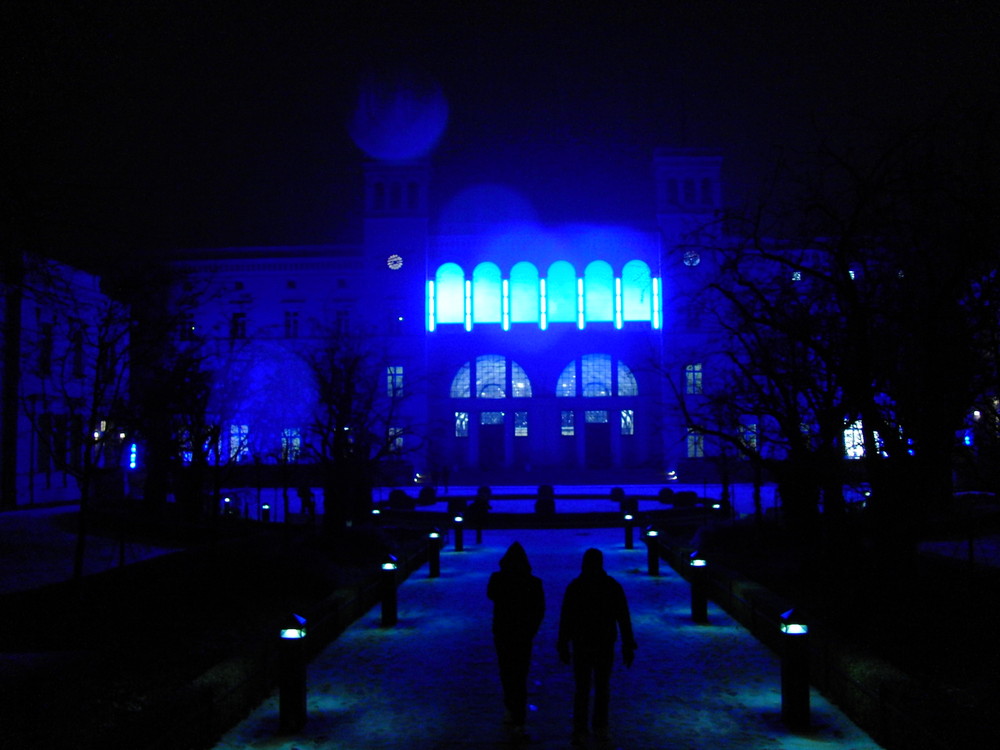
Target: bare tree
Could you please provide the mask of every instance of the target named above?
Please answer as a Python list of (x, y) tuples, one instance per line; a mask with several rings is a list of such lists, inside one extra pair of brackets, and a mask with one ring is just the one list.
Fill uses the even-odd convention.
[(717, 317), (718, 350), (729, 360), (729, 379), (716, 392), (726, 407), (703, 398), (700, 410), (686, 406), (692, 427), (724, 436), (739, 448), (730, 423), (742, 413), (761, 420), (760, 443), (771, 446), (775, 473), (786, 510), (807, 515), (820, 498), (827, 509), (838, 509), (845, 465), (842, 441), (847, 427), (861, 430), (863, 449), (857, 452), (873, 490), (871, 509), (888, 534), (907, 539), (930, 507), (949, 495), (955, 434), (977, 396), (976, 379), (990, 367), (984, 347), (976, 342), (984, 315), (995, 323), (995, 314), (977, 313), (987, 297), (970, 293), (997, 261), (993, 232), (996, 192), (987, 179), (993, 174), (976, 174), (951, 151), (942, 156), (940, 123), (934, 123), (870, 148), (836, 146), (825, 140), (811, 158), (781, 162), (766, 202), (727, 217), (728, 240), (706, 251), (716, 265), (699, 291)]
[(97, 278), (59, 263), (38, 258), (28, 258), (24, 281), (38, 307), (33, 334), (25, 338), (21, 366), (21, 409), (31, 422), (45, 467), (72, 476), (78, 485), (80, 502), (79, 527), (73, 569), (74, 580), (82, 577), (86, 548), (87, 524), (92, 502), (98, 498), (122, 494), (120, 473), (129, 422), (129, 392), (130, 352), (129, 343), (130, 321), (128, 306), (101, 291)]
[(300, 353), (314, 380), (316, 404), (307, 442), (308, 453), (321, 465), (325, 503), (325, 527), (331, 531), (339, 531), (347, 523), (367, 519), (372, 507), (372, 491), (379, 466), (417, 448), (416, 427), (405, 411), (405, 403), (416, 384), (403, 381), (403, 371), (379, 347), (378, 338), (356, 333), (328, 331), (317, 343), (304, 347)]

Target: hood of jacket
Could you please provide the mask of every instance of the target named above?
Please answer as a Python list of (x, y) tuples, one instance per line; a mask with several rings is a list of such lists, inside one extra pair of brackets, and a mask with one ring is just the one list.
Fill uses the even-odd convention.
[(501, 570), (505, 572), (527, 575), (531, 575), (532, 569), (529, 561), (526, 552), (520, 542), (516, 541), (510, 545), (501, 559), (499, 565)]

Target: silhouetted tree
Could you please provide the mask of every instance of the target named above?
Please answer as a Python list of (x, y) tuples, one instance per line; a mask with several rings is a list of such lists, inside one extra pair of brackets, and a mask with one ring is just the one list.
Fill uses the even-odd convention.
[[(995, 172), (976, 169), (972, 153), (949, 147), (948, 129), (970, 122), (951, 118), (910, 130), (887, 144), (839, 146), (827, 139), (809, 157), (786, 158), (777, 167), (767, 198), (753, 208), (726, 216), (726, 237), (704, 253), (712, 259), (707, 282), (697, 290), (704, 308), (715, 312), (718, 356), (728, 360), (729, 379), (717, 385), (713, 393), (685, 407), (692, 428), (724, 437), (747, 454), (732, 426), (744, 414), (760, 421), (757, 456), (775, 473), (785, 510), (795, 516), (809, 515), (821, 497), (827, 509), (839, 509), (845, 462), (842, 441), (846, 428), (859, 427), (863, 443), (862, 462), (873, 491), (871, 509), (887, 536), (908, 539), (931, 505), (949, 496), (955, 433), (982, 389), (975, 381), (989, 374), (993, 357), (980, 342), (997, 320), (983, 309), (989, 295), (974, 292), (997, 262)], [(995, 153), (979, 155), (995, 164)]]
[(417, 384), (402, 381), (402, 373), (394, 369), (393, 362), (379, 348), (378, 339), (357, 333), (330, 330), (300, 350), (300, 355), (312, 374), (316, 402), (306, 447), (311, 457), (320, 464), (323, 476), (325, 528), (336, 533), (349, 522), (360, 522), (369, 519), (372, 508), (372, 492), (379, 464), (416, 449), (416, 428), (404, 412), (404, 403)]

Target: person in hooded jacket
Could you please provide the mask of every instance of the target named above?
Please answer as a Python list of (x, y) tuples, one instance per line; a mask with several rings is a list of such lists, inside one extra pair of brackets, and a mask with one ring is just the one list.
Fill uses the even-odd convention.
[(607, 740), (610, 693), (610, 677), (614, 660), (614, 646), (620, 632), (623, 660), (627, 668), (632, 665), (636, 648), (626, 596), (623, 587), (603, 569), (603, 552), (592, 547), (583, 554), (581, 574), (568, 584), (562, 601), (557, 647), (560, 658), (564, 663), (573, 665), (575, 684), (573, 711), (573, 744), (583, 744), (587, 733), (591, 686), (594, 694), (593, 711), (590, 725), (598, 739)]
[(543, 619), (545, 607), (543, 584), (540, 578), (534, 575), (525, 550), (519, 542), (513, 542), (499, 561), (499, 571), (492, 573), (488, 581), (487, 596), (493, 603), (492, 628), (506, 712), (505, 720), (511, 725), (515, 737), (526, 738), (524, 727), (527, 710), (527, 683), (533, 640)]

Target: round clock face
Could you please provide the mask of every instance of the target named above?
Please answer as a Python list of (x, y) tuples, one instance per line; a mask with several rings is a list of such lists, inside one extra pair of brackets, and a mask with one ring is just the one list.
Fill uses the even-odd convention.
[(687, 250), (684, 254), (683, 261), (685, 265), (690, 267), (697, 266), (700, 262), (700, 255), (696, 251), (692, 250)]
[(391, 254), (387, 259), (387, 267), (393, 270), (397, 270), (401, 268), (403, 264), (403, 260), (401, 256), (397, 254)]

